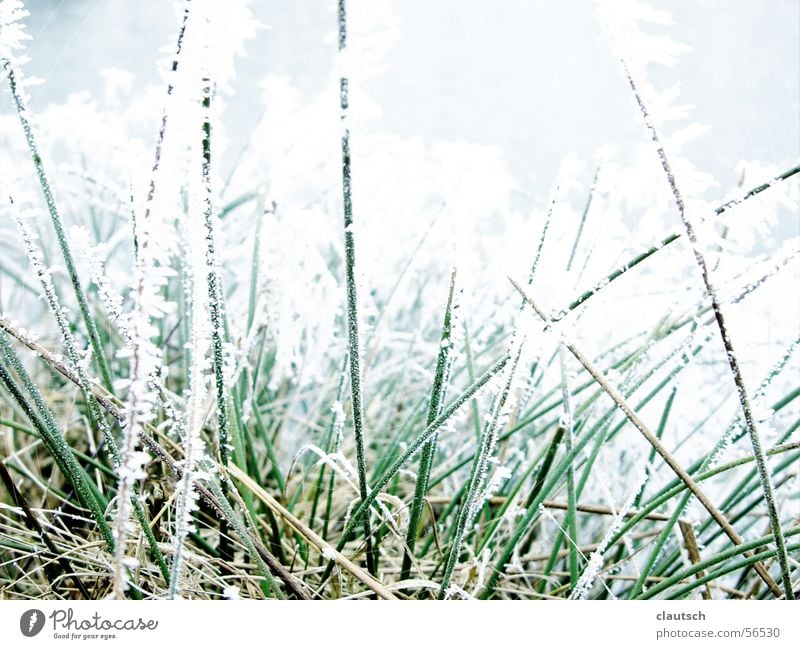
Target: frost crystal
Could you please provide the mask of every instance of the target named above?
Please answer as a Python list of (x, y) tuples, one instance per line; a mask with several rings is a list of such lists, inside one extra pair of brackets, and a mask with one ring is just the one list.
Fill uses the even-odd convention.
[(10, 62), (16, 66), (27, 60), (18, 54), (18, 50), (24, 50), (24, 42), (31, 38), (25, 31), (25, 26), (21, 21), (29, 15), (21, 0), (1, 0), (0, 5), (0, 63)]
[(226, 585), (223, 590), (223, 597), (228, 600), (237, 600), (241, 599), (240, 594), (240, 590), (238, 586), (232, 585)]

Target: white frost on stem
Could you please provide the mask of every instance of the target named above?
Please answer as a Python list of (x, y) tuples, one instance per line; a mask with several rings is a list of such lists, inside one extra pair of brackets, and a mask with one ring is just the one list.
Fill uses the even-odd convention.
[[(189, 390), (185, 415), (181, 420), (183, 456), (183, 472), (178, 488), (175, 534), (175, 552), (170, 574), (169, 597), (174, 598), (179, 594), (185, 541), (193, 526), (193, 514), (197, 506), (196, 482), (208, 478), (206, 446), (201, 434), (207, 412), (208, 370), (213, 367), (217, 380), (217, 411), (220, 430), (220, 449), (223, 462), (228, 457), (226, 386), (230, 375), (224, 338), (222, 291), (214, 238), (214, 228), (217, 217), (216, 197), (211, 172), (211, 124), (219, 110), (216, 91), (226, 89), (233, 76), (235, 56), (243, 54), (242, 40), (252, 37), (260, 25), (253, 19), (247, 0), (239, 0), (224, 4), (206, 0), (193, 3), (193, 13), (183, 50), (180, 75), (176, 81), (175, 102), (180, 104), (183, 119), (176, 135), (183, 147), (183, 162), (187, 171), (187, 212), (182, 221), (181, 236), (185, 244), (186, 294), (187, 310), (190, 314), (189, 353)], [(212, 110), (212, 94), (216, 98)], [(215, 356), (208, 356), (211, 347)]]
[(636, 483), (636, 488), (631, 491), (626, 500), (614, 518), (597, 548), (591, 555), (588, 564), (581, 575), (575, 588), (569, 599), (585, 599), (602, 568), (604, 555), (611, 541), (621, 527), (625, 517), (632, 508), (636, 498), (646, 482), (648, 477), (646, 472), (642, 472)]

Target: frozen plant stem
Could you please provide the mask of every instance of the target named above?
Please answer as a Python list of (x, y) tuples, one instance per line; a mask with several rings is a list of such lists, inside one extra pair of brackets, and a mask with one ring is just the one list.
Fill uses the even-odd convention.
[(793, 599), (793, 592), (789, 562), (774, 495), (774, 490), (770, 473), (744, 380), (742, 375), (729, 331), (726, 325), (719, 298), (711, 279), (707, 263), (700, 247), (694, 226), (686, 213), (685, 204), (657, 131), (633, 79), (624, 61), (622, 61), (624, 71), (639, 108), (645, 124), (657, 149), (657, 153), (671, 190), (675, 203), (688, 238), (707, 293), (711, 302), (714, 315), (722, 340), (749, 436), (770, 521), (771, 530), (775, 540), (779, 564), (781, 565), (783, 586), (786, 599)]
[[(363, 503), (369, 495), (366, 473), (364, 430), (364, 419), (361, 384), (358, 300), (355, 276), (355, 246), (354, 242), (351, 176), (351, 159), (348, 120), (349, 100), (348, 96), (349, 84), (346, 71), (342, 70), (340, 78), (340, 102), (343, 198), (344, 219), (345, 257), (348, 337), (353, 422), (355, 438), (360, 496)], [(363, 523), (366, 547), (367, 568), (370, 573), (376, 575), (377, 557), (372, 542), (368, 508), (363, 513)], [(347, 43), (347, 26), (345, 0), (338, 0), (338, 47), (340, 59), (344, 56)]]
[(213, 191), (210, 177), (211, 169), (211, 134), (210, 111), (212, 90), (210, 80), (206, 79), (204, 88), (203, 105), (205, 112), (203, 127), (202, 156), (202, 176), (205, 193), (205, 208), (204, 217), (206, 232), (206, 250), (207, 276), (213, 359), (215, 379), (219, 436), (219, 453), (221, 465), (227, 466), (229, 458), (229, 423), (227, 398), (225, 389), (223, 340), (224, 336), (223, 313), (223, 296), (220, 273), (218, 273), (214, 231)]
[(160, 350), (150, 341), (157, 331), (151, 321), (151, 314), (147, 306), (161, 286), (151, 278), (157, 277), (151, 243), (152, 234), (139, 238), (140, 243), (134, 264), (133, 307), (128, 330), (131, 353), (130, 380), (126, 406), (126, 420), (123, 431), (117, 494), (118, 504), (115, 533), (116, 543), (114, 562), (113, 596), (117, 599), (123, 599), (127, 585), (127, 576), (125, 568), (127, 534), (136, 530), (130, 525), (131, 503), (137, 502), (137, 481), (147, 476), (142, 467), (148, 459), (148, 454), (137, 451), (137, 445), (143, 425), (151, 421), (154, 413), (154, 404), (158, 398), (156, 375), (162, 360)]
[(546, 214), (545, 220), (538, 244), (537, 248), (528, 279), (528, 285), (532, 284), (537, 270), (552, 217), (558, 199), (559, 191), (559, 178), (557, 180), (552, 193), (550, 205)]
[(597, 186), (601, 168), (599, 165), (595, 172), (586, 202), (582, 213), (577, 232), (575, 237), (566, 269), (569, 273), (571, 269), (582, 235)]
[[(336, 395), (336, 400), (332, 406), (332, 416), (324, 448), (327, 454), (338, 453), (340, 449), (343, 420), (342, 402), (345, 388), (348, 359), (349, 355), (345, 354), (340, 373)], [(329, 487), (327, 491), (326, 506), (324, 516), (322, 537), (327, 539), (327, 528), (330, 517), (335, 479), (335, 472), (331, 470), (331, 475), (329, 479)], [(313, 502), (309, 519), (311, 528), (314, 525), (320, 494), (325, 473), (326, 466), (324, 462), (320, 468)]]
[[(194, 231), (199, 224), (194, 221), (193, 217), (187, 216), (186, 227), (191, 277), (187, 291), (187, 302), (193, 305), (189, 328), (189, 397), (181, 425), (182, 430), (183, 472), (179, 481), (175, 515), (174, 553), (170, 576), (168, 598), (173, 599), (179, 595), (183, 570), (186, 539), (193, 528), (193, 515), (197, 505), (198, 464), (205, 453), (205, 446), (201, 433), (204, 416), (204, 403), (207, 391), (203, 372), (208, 339), (209, 325), (214, 319), (206, 317), (204, 306), (212, 291), (213, 275), (208, 259), (210, 246), (213, 255), (213, 241), (210, 217), (210, 189), (208, 185), (208, 166), (210, 162), (210, 128), (206, 114), (202, 126), (202, 181), (206, 191), (203, 218), (207, 227), (205, 243)], [(210, 90), (206, 81), (202, 102), (205, 112), (210, 108)], [(220, 520), (220, 546), (225, 545), (227, 533), (226, 525)], [(227, 482), (223, 482), (221, 499), (227, 498)], [(220, 457), (225, 453), (220, 435)], [(204, 269), (207, 274), (206, 278), (200, 277)], [(217, 366), (215, 361), (213, 368), (217, 376)]]
[[(171, 64), (172, 77), (167, 87), (167, 104), (163, 110), (156, 142), (154, 158), (146, 201), (144, 219), (147, 220), (151, 212), (155, 196), (157, 175), (160, 168), (169, 113), (169, 105), (174, 93), (174, 79), (179, 67), (180, 57), (183, 47), (183, 42), (190, 13), (190, 6), (191, 0), (185, 0), (185, 4), (180, 27), (178, 33), (176, 48)], [(137, 240), (134, 235), (134, 244)]]
[(137, 479), (144, 477), (141, 467), (142, 458), (147, 456), (143, 454), (137, 456), (136, 449), (142, 419), (144, 414), (148, 409), (142, 402), (141, 388), (147, 378), (141, 376), (145, 372), (143, 354), (147, 342), (145, 338), (149, 322), (143, 325), (148, 316), (143, 312), (144, 278), (144, 270), (141, 261), (136, 263), (135, 300), (135, 308), (136, 316), (134, 320), (133, 349), (130, 372), (131, 380), (126, 409), (127, 419), (124, 427), (121, 454), (121, 463), (118, 469), (119, 476), (117, 493), (118, 503), (115, 532), (115, 550), (113, 566), (113, 595), (115, 599), (122, 599), (127, 588), (127, 576), (125, 568), (125, 560), (127, 552), (126, 543), (127, 534), (133, 531), (129, 522), (133, 493)]
[[(567, 470), (567, 495), (568, 500), (567, 531), (571, 541), (568, 548), (569, 552), (570, 586), (574, 593), (578, 580), (578, 536), (576, 516), (576, 495), (574, 473), (574, 462), (571, 462)], [(559, 344), (559, 361), (560, 365), (563, 408), (563, 427), (565, 431), (565, 450), (568, 455), (572, 453), (574, 438), (574, 426), (570, 391), (568, 381), (565, 344)]]

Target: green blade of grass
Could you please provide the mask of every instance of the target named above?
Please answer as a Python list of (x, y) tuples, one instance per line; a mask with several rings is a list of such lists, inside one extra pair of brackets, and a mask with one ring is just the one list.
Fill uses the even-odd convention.
[[(451, 275), (448, 295), (440, 338), (439, 349), (426, 422), (429, 426), (441, 412), (447, 392), (447, 385), (451, 367), (453, 346), (452, 339), (453, 314), (456, 273), (455, 268)], [(437, 435), (435, 433), (427, 443), (422, 447), (418, 474), (410, 514), (406, 539), (406, 548), (402, 562), (400, 579), (404, 580), (410, 577), (411, 559), (416, 545), (418, 530), (436, 448)]]
[[(341, 141), (342, 169), (342, 190), (344, 213), (344, 230), (348, 344), (350, 363), (350, 378), (353, 422), (356, 448), (358, 477), (361, 501), (366, 502), (370, 490), (367, 484), (361, 374), (358, 301), (355, 268), (356, 259), (353, 226), (352, 177), (350, 139), (347, 118), (349, 107), (349, 80), (343, 73), (340, 77), (340, 106), (342, 126)], [(371, 534), (368, 508), (364, 508), (360, 514), (365, 536), (367, 564), (369, 573), (376, 576), (378, 558)], [(345, 0), (338, 0), (338, 48), (341, 57), (347, 47), (347, 21)]]

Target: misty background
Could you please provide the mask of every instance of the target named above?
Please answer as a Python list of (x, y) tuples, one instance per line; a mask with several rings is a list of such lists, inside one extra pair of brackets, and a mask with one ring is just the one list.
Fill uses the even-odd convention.
[[(521, 187), (533, 194), (545, 193), (552, 182), (559, 159), (570, 150), (587, 160), (603, 143), (623, 144), (646, 136), (632, 113), (630, 94), (603, 37), (591, 0), (556, 1), (404, 0), (392, 4), (399, 18), (400, 38), (388, 54), (386, 70), (366, 84), (382, 113), (372, 124), (376, 132), (441, 141), (461, 141), (498, 146), (504, 153), (510, 171)], [(653, 69), (653, 80), (665, 86), (682, 82), (681, 102), (695, 105), (690, 119), (712, 127), (708, 133), (686, 146), (686, 152), (700, 168), (718, 179), (720, 196), (736, 185), (735, 163), (743, 159), (756, 159), (785, 168), (800, 156), (800, 4), (795, 0), (756, 2), (749, 0), (662, 0), (651, 4), (672, 13), (675, 24), (662, 30), (674, 40), (692, 46), (675, 67)], [(104, 69), (115, 68), (134, 72), (136, 89), (158, 80), (157, 64), (177, 25), (171, 2), (164, 0), (31, 0), (25, 4), (30, 12), (27, 73), (47, 80), (31, 90), (33, 110), (65, 100), (72, 92), (102, 88)], [(237, 61), (236, 95), (227, 103), (226, 122), (237, 127), (230, 134), (234, 143), (243, 143), (263, 112), (259, 83), (269, 73), (286, 75), (311, 98), (330, 74), (336, 45), (328, 37), (335, 29), (335, 2), (318, 0), (259, 0), (250, 4), (266, 28), (246, 44), (248, 57)]]

